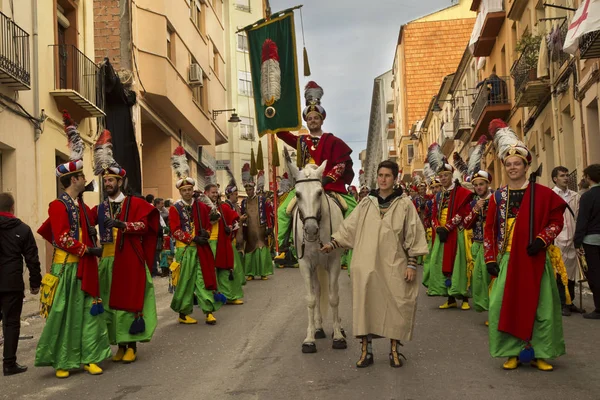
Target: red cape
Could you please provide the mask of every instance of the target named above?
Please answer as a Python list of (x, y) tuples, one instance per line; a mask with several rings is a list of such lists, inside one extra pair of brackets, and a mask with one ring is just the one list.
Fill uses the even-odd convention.
[(234, 269), (234, 258), (233, 249), (231, 243), (236, 234), (233, 230), (228, 236), (225, 232), (225, 225), (232, 227), (236, 221), (239, 221), (239, 214), (227, 204), (219, 204), (219, 210), (222, 216), (219, 220), (219, 230), (217, 242), (217, 247), (215, 259), (215, 267), (219, 269)]
[[(474, 195), (472, 192), (460, 185), (456, 185), (450, 194), (446, 223), (447, 225), (456, 214), (463, 215), (467, 211), (469, 203)], [(445, 276), (450, 276), (453, 271), (455, 258), (457, 253), (457, 243), (458, 233), (457, 229), (451, 229), (448, 233), (447, 241), (444, 244), (444, 248), (442, 270)], [(434, 202), (433, 213), (433, 218), (437, 220), (439, 219), (437, 202)], [(435, 240), (435, 235), (433, 232), (433, 240)]]
[[(531, 340), (539, 300), (541, 280), (545, 266), (546, 256), (546, 250), (541, 251), (533, 257), (526, 254), (529, 243), (531, 185), (525, 191), (523, 200), (520, 206), (514, 228), (513, 236), (499, 321), (498, 330), (512, 335), (525, 341)], [(535, 205), (533, 227), (534, 238), (542, 233), (545, 228), (552, 223), (562, 228), (563, 224), (563, 214), (567, 205), (561, 198), (548, 187), (535, 184)]]
[[(194, 236), (199, 234), (200, 229), (206, 230), (210, 232), (211, 225), (209, 216), (210, 212), (210, 208), (202, 202), (194, 201), (192, 208), (195, 230), (194, 235), (189, 237), (189, 241), (190, 246), (196, 246), (198, 258), (203, 277), (204, 285), (207, 290), (217, 290), (217, 283), (214, 257), (211, 249), (209, 245), (198, 245), (190, 243)], [(175, 206), (171, 206), (169, 213), (169, 223), (172, 234), (176, 231), (181, 229), (181, 222), (179, 214)], [(200, 217), (198, 214), (198, 209), (200, 212)]]
[[(98, 261), (96, 257), (85, 253), (81, 255), (85, 247), (94, 247), (88, 232), (88, 226), (85, 215), (90, 219), (90, 225), (95, 225), (96, 223), (90, 209), (85, 205), (81, 199), (78, 199), (79, 212), (80, 216), (81, 236), (80, 241), (74, 241), (73, 245), (68, 248), (58, 247), (69, 253), (80, 256), (77, 272), (77, 278), (81, 280), (81, 290), (93, 297), (99, 297)], [(57, 238), (70, 229), (68, 216), (64, 203), (57, 199), (50, 203), (49, 208), (49, 218), (38, 228), (38, 233), (51, 244), (55, 243), (58, 246)]]
[(139, 231), (132, 231), (125, 233), (121, 230), (118, 231), (115, 244), (115, 250), (109, 306), (112, 309), (133, 312), (139, 312), (143, 310), (146, 282), (146, 268), (151, 268), (155, 261), (156, 244), (158, 239), (159, 218), (160, 218), (158, 210), (144, 200), (131, 196), (126, 196), (119, 217), (124, 223), (143, 222), (147, 228)]

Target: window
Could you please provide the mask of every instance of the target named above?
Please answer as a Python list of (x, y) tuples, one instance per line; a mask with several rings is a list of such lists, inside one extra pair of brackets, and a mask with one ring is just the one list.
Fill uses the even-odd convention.
[(237, 10), (248, 12), (251, 12), (250, 4), (250, 0), (235, 0), (235, 1), (234, 5)]
[(253, 90), (251, 77), (251, 73), (246, 71), (238, 71), (238, 86), (240, 95), (248, 96), (253, 97)]
[(213, 70), (216, 76), (219, 77), (220, 73), (219, 75), (220, 67), (219, 69), (220, 61), (220, 56), (218, 51), (216, 47), (215, 48), (213, 43)]
[[(205, 75), (203, 73), (202, 80), (202, 85), (193, 86), (191, 87), (192, 91), (192, 99), (200, 108), (205, 109), (206, 107), (206, 93), (208, 81)], [(198, 63), (194, 57), (190, 57), (190, 64)]]
[(240, 117), (241, 120), (240, 125), (240, 139), (245, 140), (254, 140), (254, 120), (253, 118), (245, 117)]
[(171, 62), (175, 63), (174, 55), (175, 53), (174, 49), (175, 35), (174, 30), (169, 27), (167, 27), (167, 36), (166, 34), (167, 48), (166, 52), (167, 58), (172, 61)]
[(408, 161), (409, 163), (413, 160), (414, 156), (414, 147), (412, 144), (408, 144), (407, 147), (407, 151)]
[(240, 51), (247, 52), (249, 51), (248, 46), (248, 39), (246, 35), (240, 33), (240, 34), (237, 35), (237, 50)]
[(202, 5), (199, 0), (192, 0), (190, 6), (190, 18), (198, 30), (203, 34), (205, 34), (204, 20), (202, 10)]

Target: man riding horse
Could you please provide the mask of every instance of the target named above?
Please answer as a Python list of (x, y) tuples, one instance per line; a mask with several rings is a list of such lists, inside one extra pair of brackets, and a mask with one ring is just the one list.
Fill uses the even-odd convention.
[[(306, 107), (303, 112), (303, 117), (311, 134), (298, 136), (286, 131), (277, 134), (280, 139), (297, 150), (297, 167), (302, 168), (308, 164), (320, 165), (323, 161), (327, 161), (323, 174), (322, 183), (324, 189), (336, 199), (344, 211), (344, 216), (347, 217), (356, 206), (356, 199), (346, 191), (346, 185), (350, 185), (354, 177), (353, 164), (350, 155), (352, 151), (344, 141), (330, 133), (323, 133), (322, 126), (326, 113), (320, 102), (323, 95), (323, 89), (312, 80), (306, 85), (304, 94), (306, 102)], [(278, 237), (280, 253), (275, 259), (276, 263), (284, 265), (294, 265), (298, 263), (289, 251), (290, 236), (292, 231), (291, 212), (293, 207), (290, 203), (295, 197), (295, 190), (293, 189), (278, 209), (279, 233)]]

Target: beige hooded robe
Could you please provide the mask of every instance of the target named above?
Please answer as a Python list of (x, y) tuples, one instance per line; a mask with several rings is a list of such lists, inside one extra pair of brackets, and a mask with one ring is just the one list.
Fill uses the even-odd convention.
[(382, 217), (377, 198), (372, 196), (364, 198), (332, 237), (343, 247), (354, 249), (351, 265), (351, 276), (353, 295), (353, 335), (358, 336), (372, 334), (399, 340), (410, 340), (412, 336), (419, 286), (418, 278), (409, 283), (404, 278), (408, 263), (408, 257), (417, 257), (428, 253), (426, 235), (417, 211), (410, 199), (405, 194), (395, 199)]

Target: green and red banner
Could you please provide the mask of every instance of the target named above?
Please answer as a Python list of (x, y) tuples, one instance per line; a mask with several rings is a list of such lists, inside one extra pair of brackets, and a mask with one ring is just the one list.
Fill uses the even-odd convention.
[(256, 119), (259, 136), (280, 131), (293, 131), (301, 128), (300, 107), (300, 93), (298, 83), (298, 75), (296, 49), (294, 18), (293, 11), (287, 11), (282, 14), (246, 29), (247, 35), (256, 114)]

